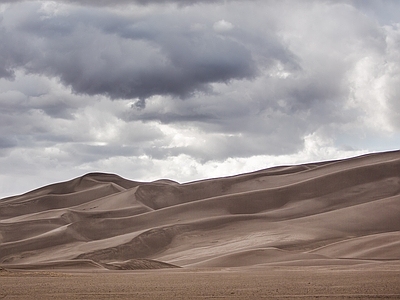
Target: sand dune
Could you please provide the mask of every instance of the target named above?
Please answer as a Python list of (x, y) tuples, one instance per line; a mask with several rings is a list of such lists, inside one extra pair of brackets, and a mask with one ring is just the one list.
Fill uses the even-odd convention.
[(235, 176), (205, 180), (183, 184), (168, 180), (160, 180), (153, 182), (134, 182), (112, 174), (93, 173), (65, 182), (50, 185), (18, 196), (0, 199), (0, 265), (4, 268), (29, 269), (62, 269), (77, 268), (115, 270), (179, 267), (193, 268), (204, 267), (241, 267), (269, 265), (331, 265), (400, 260), (400, 151), (366, 155), (350, 159), (272, 168)]

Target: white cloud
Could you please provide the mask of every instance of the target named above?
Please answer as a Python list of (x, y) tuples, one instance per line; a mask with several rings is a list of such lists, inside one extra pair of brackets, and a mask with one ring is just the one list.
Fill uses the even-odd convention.
[[(389, 6), (400, 6), (395, 1), (379, 10), (379, 22), (360, 2), (336, 1), (219, 1), (203, 1), (197, 5), (162, 5), (153, 1), (151, 5), (128, 5), (122, 0), (118, 6), (79, 1), (13, 2), (0, 6), (0, 161), (0, 197), (93, 171), (113, 172), (134, 180), (154, 180), (165, 177), (183, 182), (210, 177), (231, 175), (277, 165), (347, 157), (371, 151), (393, 149), (400, 144), (400, 49), (400, 26), (384, 18)], [(373, 4), (368, 10), (378, 9)]]
[(218, 21), (213, 24), (213, 28), (216, 32), (220, 32), (220, 33), (229, 31), (233, 29), (234, 27), (235, 26), (231, 23), (222, 19)]

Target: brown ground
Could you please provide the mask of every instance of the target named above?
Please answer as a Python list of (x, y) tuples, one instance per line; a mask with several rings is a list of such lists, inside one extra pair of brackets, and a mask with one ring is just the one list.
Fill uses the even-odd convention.
[[(13, 272), (0, 271), (1, 295), (44, 296), (60, 292), (60, 296), (106, 298), (109, 291), (119, 297), (127, 290), (128, 295), (173, 297), (174, 292), (183, 295), (215, 297), (260, 297), (304, 295), (341, 295), (365, 298), (380, 295), (398, 297), (400, 262), (400, 151), (368, 155), (344, 160), (272, 168), (246, 174), (182, 184), (167, 180), (144, 183), (127, 180), (112, 174), (92, 173), (70, 181), (51, 185), (19, 196), (0, 199), (0, 266)], [(20, 273), (28, 270), (56, 270), (64, 272), (75, 272), (73, 276), (46, 276), (42, 273)], [(128, 273), (139, 269), (160, 269), (156, 271)]]
[(66, 274), (60, 273), (13, 273), (0, 277), (0, 299), (175, 299), (326, 299), (400, 299), (400, 277), (399, 266), (381, 266), (354, 268), (342, 267), (271, 267), (258, 269), (202, 270), (173, 270), (134, 271), (75, 273)]

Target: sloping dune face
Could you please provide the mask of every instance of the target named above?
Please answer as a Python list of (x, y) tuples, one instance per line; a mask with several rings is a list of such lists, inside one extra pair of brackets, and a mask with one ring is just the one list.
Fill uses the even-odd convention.
[(69, 268), (126, 269), (182, 267), (241, 267), (261, 265), (289, 265), (354, 264), (394, 260), (400, 260), (400, 152), (396, 151), (362, 156), (350, 159), (293, 166), (276, 167), (246, 174), (182, 184), (167, 180), (145, 183), (130, 181), (113, 174), (92, 173), (70, 181), (47, 186), (25, 194), (0, 200), (0, 264), (4, 268)]

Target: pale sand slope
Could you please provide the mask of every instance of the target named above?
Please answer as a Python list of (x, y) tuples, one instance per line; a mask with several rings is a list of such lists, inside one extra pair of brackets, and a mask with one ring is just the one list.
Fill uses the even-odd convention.
[(146, 183), (130, 181), (115, 175), (94, 173), (66, 182), (50, 185), (25, 194), (0, 200), (0, 264), (4, 268), (35, 269), (51, 268), (74, 269), (141, 269), (174, 267), (242, 267), (268, 265), (303, 266), (360, 264), (400, 260), (400, 151), (366, 155), (350, 159), (293, 166), (277, 167), (241, 175), (182, 184), (167, 180)]

